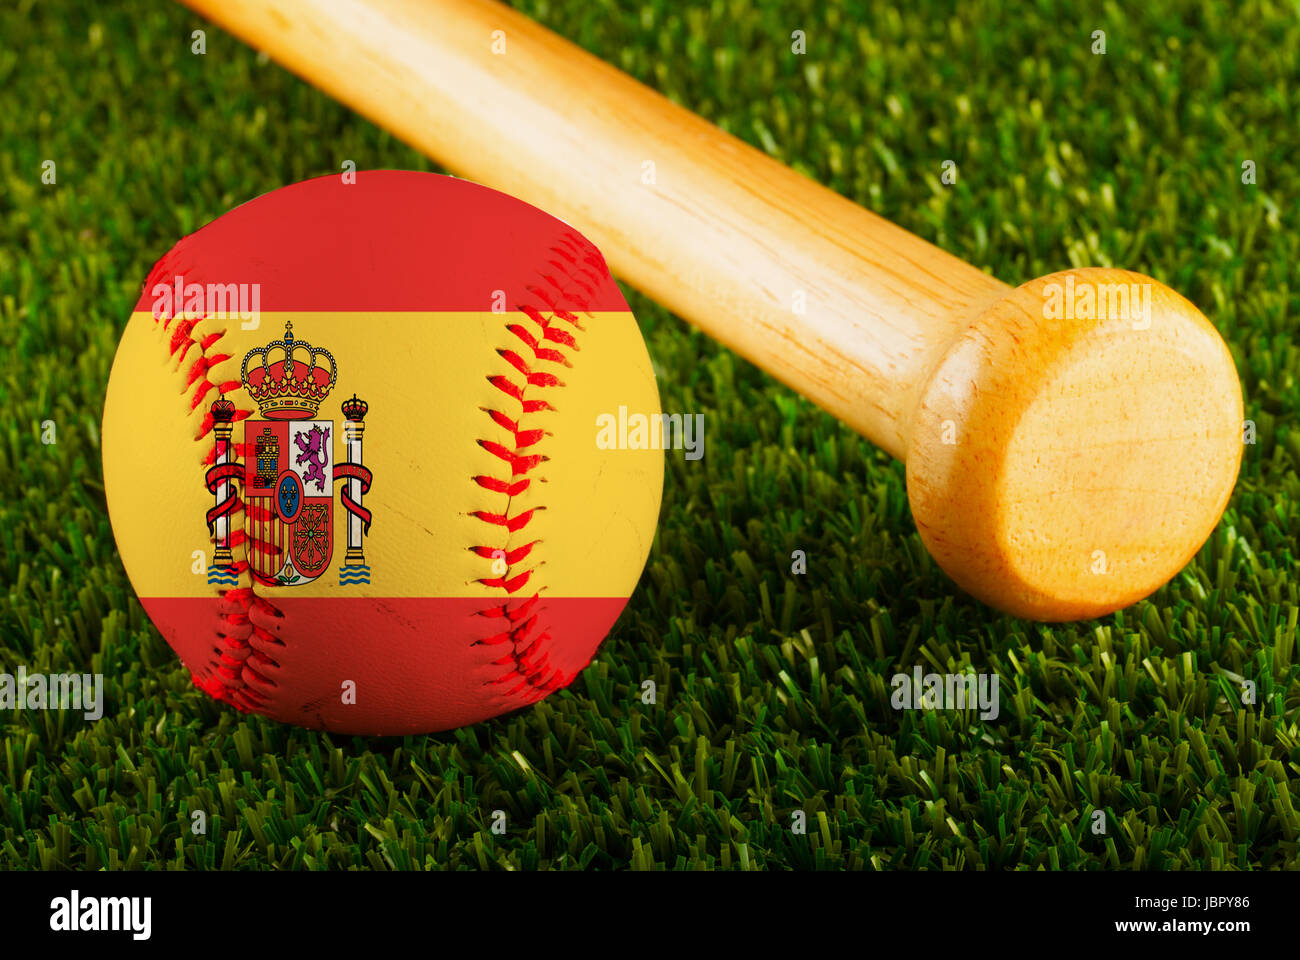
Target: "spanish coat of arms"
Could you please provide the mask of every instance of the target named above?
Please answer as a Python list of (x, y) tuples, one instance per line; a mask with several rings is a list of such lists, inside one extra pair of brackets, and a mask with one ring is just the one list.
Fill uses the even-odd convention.
[(255, 582), (273, 586), (298, 586), (317, 580), (331, 568), (334, 534), (334, 495), (336, 488), (346, 516), (347, 550), (338, 573), (340, 586), (371, 582), (361, 540), (369, 533), (371, 514), (361, 503), (373, 476), (362, 462), (362, 442), (367, 404), (355, 395), (341, 404), (344, 462), (335, 462), (334, 449), (339, 424), (318, 418), (319, 409), (337, 381), (337, 366), (331, 353), (294, 337), (290, 321), (282, 338), (247, 352), (241, 367), (241, 382), (264, 418), (243, 420), (243, 443), (232, 442), (236, 406), (223, 395), (211, 405), (216, 459), (205, 475), (206, 486), (216, 501), (205, 517), (217, 546), (208, 573), (208, 583), (236, 586), (241, 566), (233, 560), (232, 515), (240, 504), (234, 485), (242, 483), (248, 570)]

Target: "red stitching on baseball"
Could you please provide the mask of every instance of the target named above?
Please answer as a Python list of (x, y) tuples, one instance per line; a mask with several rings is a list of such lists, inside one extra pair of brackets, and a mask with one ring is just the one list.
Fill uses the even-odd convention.
[[(250, 637), (262, 644), (283, 646), (283, 642), (251, 621), (253, 611), (280, 619), (284, 614), (266, 598), (258, 596), (251, 586), (217, 591), (224, 613), (219, 613), (216, 634), (221, 646), (213, 646), (215, 672), (202, 682), (192, 671), (193, 684), (217, 700), (225, 701), (241, 711), (257, 711), (266, 704), (266, 696), (249, 686), (249, 676), (265, 687), (274, 688), (275, 682), (263, 671), (278, 666), (272, 658), (250, 646)], [(206, 335), (200, 340), (193, 339), (194, 328), (207, 317), (156, 317), (168, 337), (168, 356), (182, 366), (194, 347), (199, 352), (186, 371), (182, 394), (190, 392), (187, 412), (192, 413), (214, 389), (222, 396), (242, 386), (238, 380), (213, 383), (206, 375), (231, 355), (210, 353), (226, 334), (225, 328)], [(244, 546), (253, 551), (278, 549), (268, 542), (248, 535), (244, 529), (231, 530), (231, 548)], [(155, 267), (144, 288), (152, 289), (163, 275), (174, 274), (171, 256), (165, 256)], [(214, 422), (210, 412), (205, 413), (194, 442), (202, 443), (212, 433)], [(235, 494), (231, 517), (247, 509), (240, 495)], [(215, 443), (209, 445), (203, 462), (210, 467), (216, 459)], [(233, 563), (236, 574), (242, 577), (250, 568), (246, 559)], [(247, 419), (255, 411), (238, 408), (232, 421)], [(237, 456), (244, 456), (243, 445), (236, 445)]]
[[(544, 428), (522, 425), (526, 416), (555, 410), (547, 401), (524, 395), (534, 390), (564, 387), (563, 381), (554, 374), (534, 369), (534, 363), (543, 361), (573, 367), (563, 348), (578, 353), (578, 341), (561, 323), (583, 332), (584, 327), (570, 306), (587, 313), (588, 299), (607, 274), (604, 262), (595, 248), (574, 234), (567, 234), (551, 251), (556, 257), (546, 262), (554, 271), (542, 275), (546, 287), (530, 286), (526, 290), (541, 303), (520, 304), (517, 308), (537, 329), (535, 333), (519, 321), (506, 323), (505, 331), (526, 347), (532, 358), (532, 363), (513, 348), (500, 348), (497, 352), (523, 379), (522, 384), (507, 375), (490, 375), (487, 382), (519, 406), (519, 415), (514, 417), (501, 410), (484, 408), (494, 423), (511, 435), (512, 446), (483, 438), (476, 442), (509, 469), (506, 476), (476, 476), (472, 478), (480, 487), (507, 497), (503, 511), (475, 510), (470, 515), (506, 533), (504, 546), (470, 546), (477, 556), (506, 564), (501, 576), (479, 578), (476, 582), (505, 592), (508, 598), (528, 586), (539, 564), (515, 574), (514, 567), (531, 557), (538, 539), (510, 551), (510, 536), (524, 529), (544, 504), (514, 515), (514, 498), (530, 488), (530, 473), (549, 459), (543, 454), (522, 452), (543, 443), (548, 433)], [(524, 693), (529, 703), (566, 684), (569, 679), (550, 665), (547, 646), (552, 637), (547, 629), (538, 629), (546, 608), (540, 597), (545, 585), (536, 586), (532, 597), (480, 610), (478, 615), (505, 620), (504, 629), (476, 643), (504, 646), (503, 655), (492, 662), (504, 671), (486, 685), (501, 687), (500, 696), (508, 699)], [(573, 292), (576, 285), (586, 296)]]

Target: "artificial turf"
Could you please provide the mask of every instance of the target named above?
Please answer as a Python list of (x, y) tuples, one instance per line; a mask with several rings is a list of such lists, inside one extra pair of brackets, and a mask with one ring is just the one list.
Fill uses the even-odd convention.
[[(141, 610), (121, 567), (105, 510), (99, 451), (102, 401), (116, 342), (151, 264), (179, 238), (247, 199), (354, 161), (359, 168), (439, 168), (198, 17), (174, 4), (17, 0), (0, 13), (0, 668), (105, 674), (107, 712), (95, 723), (70, 710), (3, 714), (0, 864), (7, 868), (1065, 868), (1300, 868), (1300, 665), (1296, 555), (1300, 527), (1297, 243), (1300, 19), (1295, 3), (880, 3), (527, 0), (528, 14), (778, 158), (1010, 283), (1072, 265), (1117, 265), (1149, 273), (1197, 302), (1230, 343), (1257, 433), (1225, 517), (1193, 563), (1151, 598), (1102, 620), (1047, 626), (1006, 617), (961, 595), (927, 557), (908, 513), (902, 465), (630, 289), (655, 364), (665, 410), (707, 415), (704, 459), (669, 455), (660, 530), (641, 583), (615, 630), (572, 686), (529, 710), (453, 732), (388, 741), (309, 733), (217, 706), (198, 690)], [(996, 672), (1002, 713), (892, 710), (889, 676), (914, 668)], [(207, 54), (191, 53), (194, 29), (207, 30)], [(792, 551), (807, 552), (807, 574), (791, 574)], [(791, 54), (792, 31), (806, 31), (807, 54)], [(1107, 834), (1092, 833), (1094, 810), (1107, 811)], [(941, 184), (942, 162), (952, 159), (959, 180)], [(656, 681), (657, 703), (642, 703), (643, 681)], [(1256, 703), (1242, 704), (1241, 681), (1257, 685)], [(198, 810), (208, 816), (206, 836), (190, 832)], [(492, 832), (494, 810), (506, 811), (507, 832)]]

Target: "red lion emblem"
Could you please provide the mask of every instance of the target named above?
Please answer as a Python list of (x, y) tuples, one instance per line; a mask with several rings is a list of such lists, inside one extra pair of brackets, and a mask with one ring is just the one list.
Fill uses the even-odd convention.
[(316, 482), (318, 491), (323, 491), (326, 481), (325, 468), (329, 461), (327, 452), (330, 435), (330, 428), (313, 427), (308, 434), (298, 434), (295, 438), (295, 442), (300, 452), (295, 461), (297, 465), (310, 464), (303, 475), (303, 483)]

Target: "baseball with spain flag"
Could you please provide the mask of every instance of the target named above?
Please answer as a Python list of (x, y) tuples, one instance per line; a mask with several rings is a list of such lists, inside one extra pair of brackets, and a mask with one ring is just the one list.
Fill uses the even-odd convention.
[(305, 727), (362, 735), (399, 735), (450, 729), (530, 705), (574, 680), (619, 617), (642, 571), (654, 536), (663, 482), (663, 454), (641, 429), (616, 446), (597, 442), (601, 418), (628, 415), (635, 423), (659, 422), (658, 394), (649, 358), (635, 320), (597, 249), (568, 224), (505, 194), (460, 179), (418, 172), (371, 171), (311, 179), (251, 200), (180, 241), (152, 269), (120, 341), (110, 377), (103, 420), (103, 457), (108, 509), (121, 558), (142, 606), (203, 691), (232, 707)]

